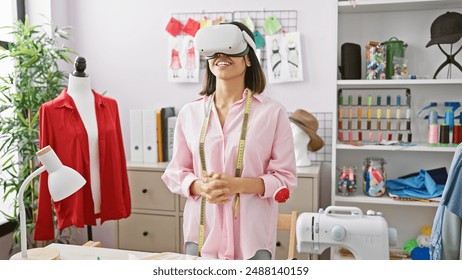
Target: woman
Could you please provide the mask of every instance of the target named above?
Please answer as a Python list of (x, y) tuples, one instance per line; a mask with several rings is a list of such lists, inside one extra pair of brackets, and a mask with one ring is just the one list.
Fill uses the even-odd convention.
[[(279, 103), (261, 96), (266, 84), (264, 74), (255, 53), (255, 43), (251, 31), (241, 23), (233, 22), (212, 27), (218, 32), (225, 31), (233, 34), (222, 34), (225, 41), (235, 35), (245, 42), (245, 50), (236, 53), (226, 48), (208, 56), (208, 66), (200, 98), (184, 106), (179, 113), (175, 130), (175, 137), (173, 157), (162, 178), (171, 191), (188, 198), (185, 206), (183, 227), (186, 253), (212, 258), (227, 259), (273, 259), (275, 254), (277, 216), (278, 212), (278, 200), (282, 197), (281, 202), (287, 199), (287, 193), (296, 187), (296, 170), (291, 129), (287, 113)], [(221, 39), (212, 36), (211, 40), (204, 40), (206, 44), (219, 44)], [(200, 34), (196, 34), (196, 49), (203, 51), (205, 47), (198, 47)], [(230, 25), (239, 27), (229, 29)]]

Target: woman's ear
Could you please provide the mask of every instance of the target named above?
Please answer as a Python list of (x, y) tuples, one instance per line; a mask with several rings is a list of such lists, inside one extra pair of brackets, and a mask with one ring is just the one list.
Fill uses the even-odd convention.
[(247, 67), (251, 67), (251, 63), (249, 55), (246, 55), (245, 58), (245, 62)]

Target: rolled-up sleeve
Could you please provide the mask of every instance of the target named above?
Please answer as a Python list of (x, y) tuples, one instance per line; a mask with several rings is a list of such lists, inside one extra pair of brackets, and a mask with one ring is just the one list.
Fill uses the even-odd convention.
[[(193, 173), (193, 159), (191, 151), (187, 143), (187, 140), (184, 132), (181, 111), (177, 120), (174, 136), (175, 135), (172, 158), (165, 171), (162, 176), (162, 179), (171, 192), (187, 197), (191, 197), (190, 191), (190, 187), (193, 182), (199, 178)], [(192, 196), (193, 198), (197, 198), (196, 196)]]
[(297, 180), (295, 157), (293, 143), (293, 138), (289, 119), (285, 111), (280, 110), (277, 116), (277, 123), (273, 145), (272, 150), (271, 158), (268, 165), (266, 174), (259, 177), (264, 181), (265, 191), (263, 195), (260, 196), (263, 198), (271, 198), (279, 187), (288, 187), (291, 193), (295, 189)]

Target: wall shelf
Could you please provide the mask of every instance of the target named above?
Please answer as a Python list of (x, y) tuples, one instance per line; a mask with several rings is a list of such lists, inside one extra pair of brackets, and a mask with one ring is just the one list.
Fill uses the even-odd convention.
[(341, 202), (353, 203), (372, 204), (404, 206), (411, 206), (434, 207), (438, 207), (439, 202), (430, 202), (408, 201), (403, 201), (395, 200), (386, 195), (379, 197), (372, 197), (362, 194), (362, 190), (358, 189), (356, 194), (353, 196), (336, 196), (336, 201)]
[(384, 145), (379, 145), (373, 144), (369, 145), (357, 146), (346, 144), (337, 144), (336, 147), (337, 150), (348, 150), (369, 151), (388, 151), (411, 152), (441, 152), (454, 153), (456, 150), (456, 146), (446, 147), (434, 146), (430, 146), (425, 143), (420, 143), (415, 146)]
[(339, 1), (338, 6), (338, 11), (340, 14), (345, 13), (368, 13), (381, 12), (404, 11), (419, 10), (442, 9), (449, 9), (453, 8), (460, 7), (460, 0), (357, 0), (355, 6), (348, 1)]
[(385, 87), (404, 86), (408, 86), (431, 85), (462, 85), (462, 79), (419, 79), (417, 80), (338, 80), (337, 83), (338, 86), (351, 87)]

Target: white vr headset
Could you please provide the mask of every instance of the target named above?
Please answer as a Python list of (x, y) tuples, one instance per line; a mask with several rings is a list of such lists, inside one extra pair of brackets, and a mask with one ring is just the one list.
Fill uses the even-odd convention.
[(215, 25), (204, 27), (198, 30), (195, 37), (195, 48), (208, 59), (214, 58), (218, 54), (225, 54), (229, 56), (245, 56), (249, 50), (249, 45), (255, 52), (256, 48), (255, 41), (244, 31), (243, 31), (237, 26), (233, 24), (218, 24), (220, 25)]

